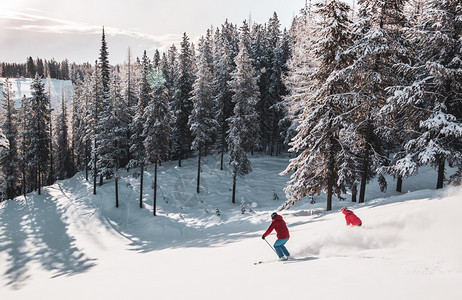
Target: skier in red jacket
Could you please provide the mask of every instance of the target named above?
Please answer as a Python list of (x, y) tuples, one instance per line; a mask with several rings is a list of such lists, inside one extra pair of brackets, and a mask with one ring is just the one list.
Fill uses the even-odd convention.
[(274, 242), (274, 247), (279, 258), (279, 260), (287, 260), (290, 254), (286, 248), (285, 245), (290, 238), (289, 231), (283, 218), (275, 212), (271, 214), (272, 222), (266, 232), (262, 235), (262, 239), (269, 235), (274, 229), (277, 235), (277, 239), (275, 243)]
[(345, 216), (346, 224), (348, 225), (357, 226), (361, 226), (362, 224), (362, 223), (361, 219), (356, 216), (353, 212), (345, 208), (342, 208), (341, 211)]

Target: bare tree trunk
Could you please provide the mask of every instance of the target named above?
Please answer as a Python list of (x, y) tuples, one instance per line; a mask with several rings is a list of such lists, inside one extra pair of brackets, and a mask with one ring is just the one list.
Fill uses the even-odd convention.
[(220, 166), (220, 170), (223, 170), (224, 156), (224, 149), (222, 146), (221, 157)]
[(38, 183), (38, 195), (41, 195), (41, 171), (39, 166), (38, 173), (38, 179), (37, 177)]
[(143, 208), (142, 196), (143, 194), (143, 180), (144, 166), (145, 165), (141, 164), (140, 182), (140, 200), (139, 198), (140, 203), (139, 204), (140, 208)]
[(154, 185), (153, 187), (154, 191), (153, 208), (153, 215), (156, 216), (156, 208), (157, 190), (157, 175), (158, 161), (156, 158), (155, 164), (154, 181)]
[(201, 164), (201, 149), (199, 149), (198, 162), (197, 180), (197, 193), (200, 193), (200, 180)]
[(236, 187), (236, 179), (237, 173), (236, 175), (236, 170), (234, 170), (233, 175), (233, 184), (232, 199), (232, 203), (235, 203)]
[(445, 166), (445, 160), (444, 158), (440, 158), (438, 162), (438, 173), (437, 184), (436, 188), (439, 189), (443, 188), (444, 184)]
[(96, 195), (97, 176), (97, 171), (96, 154), (96, 140), (95, 138), (94, 145), (94, 149), (95, 153), (94, 157), (93, 176), (93, 186), (94, 184), (93, 194)]
[(367, 179), (367, 175), (369, 167), (370, 145), (369, 145), (371, 138), (372, 125), (371, 125), (369, 120), (367, 126), (366, 130), (365, 143), (366, 143), (365, 147), (365, 151), (363, 161), (363, 168), (361, 178), (360, 188), (359, 203), (364, 203), (365, 201), (365, 194)]
[(357, 202), (357, 184), (355, 184), (354, 186), (353, 184), (352, 191), (352, 202)]
[(403, 178), (400, 174), (399, 176), (398, 174), (397, 181), (396, 191), (401, 193), (402, 191)]
[(115, 182), (115, 192), (116, 204), (116, 208), (120, 207), (119, 206), (118, 188), (118, 175), (116, 175)]

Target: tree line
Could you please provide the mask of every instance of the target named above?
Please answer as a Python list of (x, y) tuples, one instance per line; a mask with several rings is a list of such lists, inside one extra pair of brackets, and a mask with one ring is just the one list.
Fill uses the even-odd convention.
[[(93, 179), (94, 194), (105, 179), (114, 179), (117, 205), (118, 169), (136, 167), (141, 182), (140, 204), (142, 208), (143, 168), (148, 164), (158, 165), (167, 160), (177, 160), (180, 168), (183, 159), (195, 156), (198, 160), (197, 192), (200, 192), (200, 158), (213, 151), (221, 154), (221, 169), (227, 152), (233, 173), (233, 203), (235, 199), (237, 178), (244, 176), (252, 170), (247, 154), (258, 151), (277, 156), (286, 147), (296, 155), (281, 174), (292, 174), (285, 191), (288, 199), (281, 208), (287, 208), (309, 195), (327, 193), (327, 210), (331, 209), (333, 195), (341, 199), (349, 192), (353, 201), (365, 202), (366, 185), (376, 177), (383, 191), (388, 187), (384, 175), (391, 174), (397, 181), (396, 189), (401, 192), (403, 179), (415, 174), (422, 165), (431, 165), (437, 170), (437, 189), (446, 182), (459, 183), (462, 173), (461, 113), (462, 81), (461, 50), (462, 12), (457, 0), (360, 0), (358, 9), (354, 11), (342, 1), (328, 0), (315, 5), (307, 4), (295, 18), (290, 30), (282, 30), (276, 13), (264, 24), (250, 24), (245, 21), (239, 27), (227, 21), (218, 28), (208, 30), (195, 46), (185, 33), (179, 46), (173, 45), (164, 53), (158, 52), (133, 59), (129, 49), (125, 64), (110, 66), (108, 48), (103, 30), (99, 59), (75, 80), (75, 94), (69, 116), (64, 102), (54, 130), (51, 124), (49, 104), (38, 77), (34, 81), (32, 99), (23, 99), (20, 110), (15, 113), (6, 100), (3, 105), (21, 118), (3, 123), (2, 129), (9, 141), (10, 150), (2, 152), (2, 168), (8, 197), (16, 195), (18, 185), (25, 192), (40, 188), (42, 182), (71, 176), (78, 171), (85, 170), (87, 180)], [(447, 164), (457, 170), (449, 179), (444, 176)], [(154, 215), (155, 211), (157, 178), (155, 173), (154, 194)]]
[[(94, 194), (105, 179), (113, 179), (117, 187), (119, 168), (138, 168), (141, 181), (145, 164), (158, 164), (167, 160), (177, 160), (180, 167), (183, 159), (198, 155), (198, 193), (200, 184), (200, 158), (213, 151), (221, 152), (221, 170), (224, 164), (224, 153), (229, 151), (232, 160), (234, 183), (239, 175), (244, 175), (251, 170), (246, 151), (263, 151), (271, 155), (279, 155), (283, 149), (285, 126), (280, 121), (284, 115), (283, 106), (278, 106), (286, 92), (282, 80), (285, 70), (285, 63), (290, 55), (290, 36), (286, 30), (282, 30), (276, 13), (266, 25), (254, 24), (250, 26), (245, 20), (240, 28), (226, 21), (221, 27), (208, 31), (195, 46), (185, 33), (179, 47), (173, 44), (165, 54), (157, 51), (150, 58), (145, 51), (142, 57), (133, 59), (130, 49), (125, 64), (110, 66), (104, 28), (99, 58), (91, 68), (85, 69), (82, 77), (75, 80), (73, 101), (69, 116), (64, 101), (59, 116), (51, 123), (50, 109), (29, 118), (17, 117), (21, 113), (10, 107), (16, 117), (16, 129), (19, 119), (25, 120), (24, 129), (10, 135), (17, 140), (28, 140), (25, 136), (31, 133), (32, 117), (44, 121), (40, 129), (47, 134), (40, 138), (41, 146), (16, 151), (15, 156), (25, 161), (23, 170), (4, 170), (4, 174), (16, 172), (11, 178), (8, 198), (18, 194), (19, 182), (23, 193), (38, 189), (45, 183), (71, 176), (77, 171), (84, 170), (88, 180), (93, 179)], [(30, 99), (24, 99), (24, 113), (30, 112), (31, 102), (38, 101), (48, 107), (38, 74), (32, 86), (33, 94)], [(40, 152), (39, 158), (33, 164), (28, 161), (34, 151)], [(4, 99), (13, 99), (8, 95), (7, 82), (4, 89)], [(14, 153), (16, 148), (13, 142), (8, 153)], [(232, 202), (235, 202), (235, 183)], [(20, 177), (24, 172), (30, 178)], [(36, 133), (31, 139), (40, 137)]]
[(50, 78), (62, 80), (71, 80), (76, 81), (77, 78), (81, 78), (86, 69), (92, 67), (88, 63), (79, 65), (75, 63), (71, 63), (66, 59), (60, 62), (57, 61), (53, 58), (48, 60), (39, 58), (34, 59), (29, 56), (26, 61), (26, 63), (8, 63), (2, 62), (0, 65), (0, 77), (7, 78), (33, 78), (37, 75), (42, 78)]

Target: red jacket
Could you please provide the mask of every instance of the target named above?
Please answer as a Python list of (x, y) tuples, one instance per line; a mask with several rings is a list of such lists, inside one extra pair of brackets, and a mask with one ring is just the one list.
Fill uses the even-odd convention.
[(342, 209), (343, 214), (345, 215), (346, 223), (348, 225), (358, 226), (362, 225), (362, 222), (353, 212), (346, 209)]
[(267, 236), (275, 229), (277, 236), (278, 239), (285, 239), (290, 237), (288, 228), (287, 227), (285, 222), (282, 217), (283, 216), (277, 215), (276, 215), (272, 221), (272, 222), (267, 230), (264, 234), (265, 238)]

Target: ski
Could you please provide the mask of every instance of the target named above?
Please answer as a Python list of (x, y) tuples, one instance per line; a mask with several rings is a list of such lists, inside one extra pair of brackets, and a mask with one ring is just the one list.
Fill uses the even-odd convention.
[(275, 260), (261, 261), (254, 262), (254, 265), (257, 265), (267, 263), (281, 262), (285, 262), (291, 259), (289, 258), (285, 260), (278, 260), (280, 259)]

